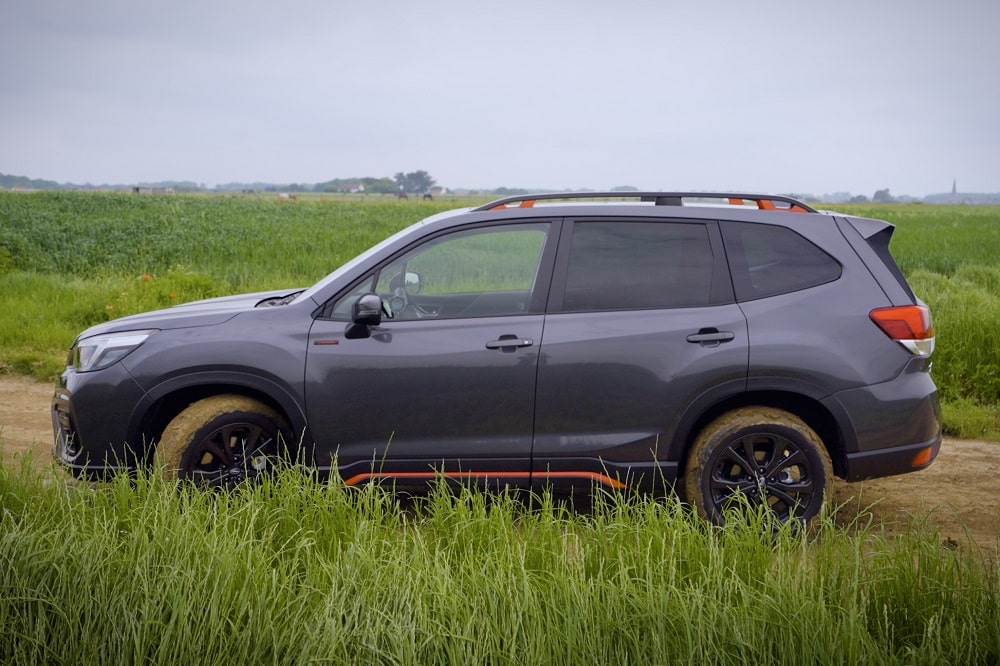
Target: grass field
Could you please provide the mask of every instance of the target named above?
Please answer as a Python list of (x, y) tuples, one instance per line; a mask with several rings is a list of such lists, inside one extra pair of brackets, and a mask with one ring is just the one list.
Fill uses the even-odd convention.
[[(114, 193), (0, 193), (0, 344), (0, 369), (50, 380), (61, 373), (68, 344), (86, 326), (122, 315), (212, 296), (259, 290), (308, 286), (364, 249), (421, 217), (471, 201), (334, 200), (317, 197), (290, 202), (268, 197), (148, 196)], [(1000, 226), (1000, 207), (931, 205), (839, 206), (845, 212), (884, 219), (898, 225), (891, 249), (916, 292), (931, 306), (938, 336), (933, 372), (943, 400), (947, 434), (970, 438), (1000, 439), (1000, 335)]]
[(320, 484), (291, 469), (276, 481), (225, 496), (176, 488), (155, 477), (121, 478), (96, 488), (73, 486), (0, 464), (0, 663), (218, 663), (450, 664), (875, 663), (995, 664), (1000, 657), (1000, 575), (976, 550), (943, 548), (938, 534), (921, 529), (900, 540), (888, 540), (874, 528), (841, 529), (824, 519), (810, 538), (784, 532), (771, 539), (757, 519), (724, 529), (709, 528), (677, 502), (627, 496), (598, 498), (589, 513), (573, 513), (548, 497), (526, 499), (439, 490), (404, 507), (376, 486), (355, 490)]

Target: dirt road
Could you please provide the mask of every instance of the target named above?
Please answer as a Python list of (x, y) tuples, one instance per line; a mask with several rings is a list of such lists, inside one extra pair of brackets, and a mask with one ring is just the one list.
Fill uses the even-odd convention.
[[(840, 522), (847, 524), (859, 516), (864, 523), (869, 517), (884, 522), (887, 534), (900, 533), (922, 522), (939, 530), (943, 542), (951, 545), (968, 543), (966, 532), (986, 551), (996, 557), (1000, 554), (1000, 494), (997, 490), (997, 481), (1000, 476), (1000, 443), (954, 440), (947, 440), (934, 464), (926, 470), (913, 474), (852, 484), (837, 482), (835, 493), (836, 503), (845, 505), (840, 514)], [(51, 463), (51, 428), (49, 405), (53, 389), (51, 385), (20, 377), (0, 376), (0, 441), (5, 459), (17, 457), (32, 449), (34, 466), (42, 468)]]

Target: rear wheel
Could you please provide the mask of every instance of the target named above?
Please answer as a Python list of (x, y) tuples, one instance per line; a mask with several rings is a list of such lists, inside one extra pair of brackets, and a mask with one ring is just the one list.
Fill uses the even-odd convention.
[(286, 445), (292, 435), (286, 422), (276, 411), (254, 399), (236, 395), (221, 395), (202, 399), (190, 405), (170, 422), (164, 431), (154, 453), (154, 465), (170, 478), (190, 480), (199, 485), (209, 487), (234, 487), (244, 482), (254, 482), (272, 470), (277, 460), (286, 453)]
[(830, 457), (822, 441), (810, 427), (798, 417), (782, 410), (765, 407), (744, 407), (724, 414), (705, 427), (698, 436), (689, 456), (685, 474), (685, 488), (688, 500), (694, 505), (701, 516), (718, 525), (723, 524), (726, 510), (739, 508), (741, 501), (753, 506), (766, 506), (779, 522), (793, 521), (804, 524), (818, 514), (831, 491), (833, 476)]

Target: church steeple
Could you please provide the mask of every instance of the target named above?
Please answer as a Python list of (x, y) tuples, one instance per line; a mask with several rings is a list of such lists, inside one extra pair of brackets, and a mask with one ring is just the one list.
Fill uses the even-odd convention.
[(957, 194), (957, 179), (953, 179), (953, 184), (951, 192), (952, 196), (953, 195)]

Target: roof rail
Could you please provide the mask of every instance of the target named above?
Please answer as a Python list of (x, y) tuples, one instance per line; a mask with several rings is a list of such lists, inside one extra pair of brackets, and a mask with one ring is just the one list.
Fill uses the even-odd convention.
[(474, 209), (476, 211), (501, 210), (509, 208), (532, 208), (537, 201), (594, 199), (635, 200), (663, 205), (683, 206), (685, 200), (704, 200), (709, 199), (730, 205), (741, 206), (748, 202), (755, 204), (758, 209), (792, 212), (817, 213), (816, 209), (794, 198), (778, 195), (734, 193), (689, 192), (564, 192), (521, 195), (503, 198), (483, 205)]

